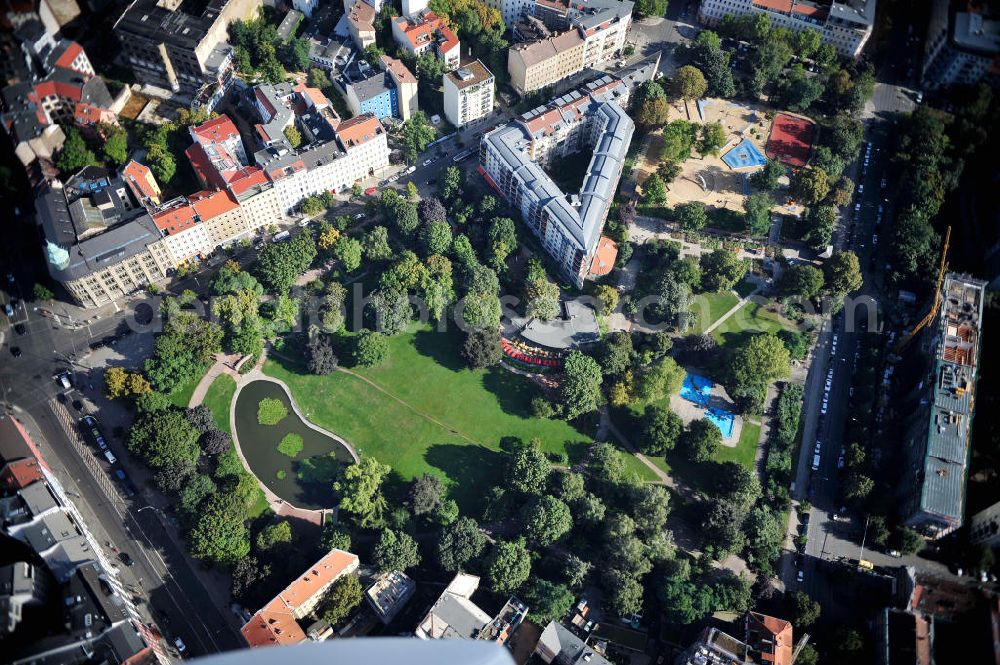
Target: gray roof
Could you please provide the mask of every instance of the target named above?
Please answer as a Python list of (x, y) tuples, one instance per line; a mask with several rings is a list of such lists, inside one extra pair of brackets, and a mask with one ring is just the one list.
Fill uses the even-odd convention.
[(294, 83), (288, 81), (277, 84), (261, 84), (256, 86), (256, 90), (263, 94), (275, 111), (272, 118), (266, 122), (261, 118), (263, 129), (272, 140), (284, 140), (283, 130), (292, 120), (293, 110), (283, 102), (281, 98), (287, 98), (293, 94)]
[(284, 41), (288, 40), (293, 36), (293, 32), (305, 16), (301, 12), (291, 9), (286, 14), (277, 29), (278, 38)]
[(60, 505), (55, 498), (53, 494), (49, 489), (47, 484), (43, 482), (35, 482), (19, 490), (18, 493), (27, 508), (33, 516), (39, 515), (59, 506)]
[(1000, 53), (1000, 20), (984, 16), (978, 13), (966, 12), (955, 12), (953, 40), (958, 46), (988, 55), (995, 55)]
[(552, 662), (566, 663), (573, 665), (580, 663), (586, 663), (586, 665), (612, 665), (609, 661), (589, 647), (576, 635), (560, 623), (551, 621), (542, 632), (538, 646), (555, 655)]
[(227, 5), (232, 0), (210, 0), (202, 13), (198, 15), (190, 14), (185, 11), (189, 5), (199, 7), (200, 3), (183, 1), (175, 12), (158, 5), (158, 0), (133, 0), (114, 26), (115, 31), (142, 37), (193, 51), (201, 42)]
[(830, 18), (834, 18), (846, 22), (855, 24), (856, 26), (864, 28), (872, 26), (874, 22), (876, 9), (876, 0), (839, 0), (832, 3), (830, 10)]
[(621, 19), (630, 16), (634, 7), (634, 3), (627, 0), (573, 0), (569, 14), (572, 24), (587, 29), (597, 26), (613, 18)]
[(375, 71), (371, 76), (365, 79), (361, 79), (345, 84), (353, 90), (359, 101), (362, 103), (378, 96), (393, 88), (392, 83), (387, 73), (379, 71)]
[(33, 458), (34, 456), (30, 448), (21, 433), (15, 425), (12, 417), (0, 418), (0, 466), (4, 463), (24, 458)]
[(484, 620), (470, 608), (471, 601), (446, 592), (440, 598), (430, 613), (430, 619), (438, 624), (442, 624), (446, 626), (442, 637), (446, 639), (472, 639), (489, 622)]
[(571, 202), (541, 167), (532, 160), (527, 152), (531, 136), (524, 122), (514, 122), (484, 137), (483, 141), (491, 144), (507, 165), (541, 203), (550, 218), (565, 228), (579, 250), (586, 252), (595, 246), (599, 238), (607, 209), (613, 199), (635, 124), (616, 103), (593, 99), (584, 113), (598, 116), (597, 121), (600, 125), (589, 166), (578, 199)]

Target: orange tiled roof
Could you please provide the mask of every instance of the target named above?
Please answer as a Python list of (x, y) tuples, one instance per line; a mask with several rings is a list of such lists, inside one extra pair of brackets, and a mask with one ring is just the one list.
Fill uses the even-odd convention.
[(785, 12), (790, 12), (793, 4), (792, 0), (753, 0), (753, 4), (758, 7), (774, 11)]
[(764, 659), (776, 665), (791, 665), (794, 645), (793, 638), (793, 626), (789, 621), (751, 611), (749, 615), (752, 620), (773, 636), (772, 642), (772, 652), (763, 654)]
[(152, 218), (158, 229), (169, 235), (173, 235), (181, 232), (191, 227), (197, 222), (196, 217), (196, 211), (192, 206), (185, 203), (180, 205), (175, 206), (154, 214)]
[(33, 458), (22, 458), (8, 463), (0, 471), (0, 486), (10, 490), (16, 490), (21, 489), (37, 481), (43, 480), (43, 475), (37, 460)]
[(366, 113), (340, 123), (336, 131), (345, 147), (352, 147), (366, 142), (385, 131), (380, 122), (372, 113)]
[(354, 24), (360, 29), (374, 30), (375, 12), (375, 8), (363, 0), (356, 0), (350, 9), (348, 15), (348, 20)]
[(606, 237), (602, 236), (598, 244), (591, 266), (591, 274), (601, 276), (609, 274), (614, 267), (618, 252), (617, 244), (612, 240)]
[(210, 190), (205, 190), (194, 193), (188, 197), (188, 201), (203, 221), (208, 220), (225, 213), (238, 207), (239, 205), (228, 192), (221, 190), (212, 191)]
[(352, 568), (357, 566), (358, 556), (345, 551), (334, 549), (317, 562), (254, 615), (240, 630), (249, 646), (254, 647), (293, 644), (306, 640), (306, 636), (294, 617), (295, 610)]
[(111, 111), (94, 105), (83, 102), (79, 102), (75, 105), (74, 114), (74, 121), (80, 125), (91, 125), (103, 122), (116, 122), (116, 117)]
[(134, 160), (130, 160), (122, 170), (122, 173), (126, 181), (136, 192), (139, 198), (147, 197), (151, 199), (157, 199), (161, 193), (154, 188), (155, 180), (149, 168), (146, 166)]
[(223, 114), (202, 124), (192, 128), (192, 131), (199, 141), (205, 143), (216, 143), (224, 141), (234, 137), (239, 137), (239, 133), (234, 123), (227, 115)]
[(254, 166), (241, 169), (230, 179), (228, 184), (231, 191), (236, 195), (242, 194), (254, 186), (267, 184), (267, 177), (263, 170), (259, 167)]
[(185, 150), (185, 154), (188, 158), (192, 166), (199, 181), (204, 186), (211, 184), (220, 188), (226, 186), (226, 181), (213, 166), (211, 160), (200, 143), (194, 143)]
[(381, 62), (387, 71), (391, 71), (402, 83), (418, 83), (415, 77), (401, 60), (393, 58), (388, 55), (384, 54), (380, 56)]
[(83, 49), (79, 44), (74, 41), (69, 44), (65, 50), (55, 62), (55, 67), (70, 68), (74, 60), (79, 56)]
[(331, 105), (328, 99), (319, 88), (308, 87), (306, 84), (299, 84), (294, 89), (294, 91), (301, 94), (305, 97), (308, 97), (316, 107), (321, 109)]
[(441, 41), (439, 48), (442, 52), (447, 52), (459, 44), (459, 40), (455, 33), (432, 11), (428, 11), (422, 14), (420, 23), (415, 23), (405, 17), (395, 19), (410, 43), (414, 48), (422, 46), (429, 42), (435, 41), (435, 37), (440, 37)]
[(75, 85), (60, 81), (47, 80), (35, 85), (36, 94), (41, 98), (56, 96), (69, 99), (73, 101), (80, 101), (82, 96), (82, 85)]

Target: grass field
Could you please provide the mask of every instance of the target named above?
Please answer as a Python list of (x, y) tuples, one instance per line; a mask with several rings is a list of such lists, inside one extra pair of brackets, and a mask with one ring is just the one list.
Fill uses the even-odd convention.
[(236, 382), (232, 377), (226, 374), (220, 374), (213, 382), (207, 391), (202, 403), (212, 411), (217, 427), (224, 432), (231, 433), (229, 413), (231, 404), (236, 388)]
[(751, 300), (711, 332), (720, 345), (731, 345), (747, 333), (762, 332), (777, 332), (784, 329), (795, 330), (794, 324), (777, 313), (768, 310), (764, 305)]
[(712, 458), (719, 463), (731, 461), (736, 462), (748, 469), (752, 469), (754, 464), (761, 426), (744, 418), (741, 434), (736, 447), (720, 446)]
[(538, 390), (528, 380), (499, 368), (484, 371), (467, 369), (459, 356), (457, 335), (433, 332), (429, 327), (421, 327), (390, 339), (390, 357), (382, 367), (352, 369), (371, 383), (340, 371), (328, 376), (308, 375), (297, 362), (276, 358), (266, 361), (264, 372), (287, 383), (306, 418), (344, 437), (363, 454), (371, 455), (392, 467), (402, 482), (428, 472), (448, 479), (454, 497), (467, 512), (476, 509), (484, 489), (497, 482), (502, 474), (501, 440), (508, 436), (527, 441), (537, 437), (544, 452), (566, 451), (571, 461), (579, 460), (591, 439), (563, 421), (532, 418), (529, 403)]
[(694, 324), (690, 330), (690, 334), (701, 334), (716, 321), (739, 302), (739, 298), (730, 291), (714, 293), (706, 293), (695, 295), (691, 310), (694, 314)]
[(187, 408), (193, 393), (202, 377), (200, 375), (192, 381), (182, 384), (175, 389), (169, 396), (171, 403), (181, 408)]

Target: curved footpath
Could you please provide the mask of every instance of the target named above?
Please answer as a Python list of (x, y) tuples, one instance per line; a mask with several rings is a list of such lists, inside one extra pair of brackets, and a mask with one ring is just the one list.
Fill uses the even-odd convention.
[(189, 409), (201, 404), (209, 388), (216, 378), (223, 374), (228, 374), (233, 377), (236, 383), (236, 389), (229, 406), (229, 423), (235, 450), (244, 467), (254, 478), (265, 495), (271, 508), (277, 515), (299, 519), (320, 525), (324, 524), (324, 516), (331, 509), (308, 509), (298, 507), (276, 495), (253, 471), (243, 453), (238, 437), (235, 419), (235, 407), (240, 393), (243, 387), (255, 381), (267, 381), (280, 386), (285, 393), (296, 416), (308, 427), (341, 443), (357, 464), (359, 457), (355, 448), (342, 437), (319, 426), (309, 420), (300, 410), (289, 387), (281, 380), (265, 375), (262, 370), (262, 366), (267, 356), (266, 348), (250, 373), (242, 374), (237, 371), (239, 363), (236, 356), (218, 355), (215, 363), (208, 371), (195, 389), (189, 402)]

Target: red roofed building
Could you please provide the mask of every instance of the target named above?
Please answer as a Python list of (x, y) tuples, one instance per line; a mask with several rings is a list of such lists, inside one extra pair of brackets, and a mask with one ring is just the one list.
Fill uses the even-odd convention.
[(76, 103), (73, 116), (75, 124), (85, 127), (92, 126), (99, 124), (117, 124), (117, 117), (114, 112), (85, 102)]
[(189, 129), (190, 134), (195, 143), (185, 151), (202, 186), (206, 187), (225, 188), (228, 182), (242, 168), (249, 164), (246, 152), (237, 127), (227, 115), (221, 115)]
[(37, 460), (30, 458), (26, 458), (5, 463), (0, 470), (0, 488), (10, 491), (16, 491), (44, 478)]
[(213, 246), (209, 241), (206, 230), (193, 206), (183, 199), (177, 199), (167, 204), (164, 209), (152, 215), (154, 223), (164, 239), (165, 244), (175, 264), (181, 264), (211, 251)]
[(345, 551), (334, 549), (317, 562), (256, 613), (251, 618), (240, 630), (249, 647), (259, 647), (296, 644), (305, 640), (306, 635), (298, 621), (306, 617), (317, 607), (336, 580), (355, 571), (359, 564), (358, 556)]
[(251, 230), (248, 225), (242, 209), (232, 194), (225, 190), (205, 190), (193, 194), (187, 197), (188, 201), (196, 211), (204, 226), (210, 244), (214, 246), (231, 242), (235, 239), (248, 234)]
[(159, 205), (162, 193), (150, 169), (146, 166), (134, 160), (130, 160), (122, 169), (122, 177), (131, 189), (137, 200), (146, 204)]
[(755, 612), (749, 612), (746, 616), (746, 631), (745, 642), (747, 646), (749, 659), (757, 663), (769, 663), (773, 665), (792, 665), (792, 657), (794, 648), (793, 631), (792, 624), (786, 620)]
[(418, 56), (433, 48), (438, 58), (444, 61), (449, 71), (460, 66), (460, 42), (456, 34), (432, 11), (428, 10), (408, 17), (402, 16), (393, 19), (392, 26), (394, 40), (409, 53)]
[(616, 243), (612, 240), (602, 235), (599, 241), (592, 263), (590, 273), (595, 276), (603, 276), (608, 274), (613, 270), (618, 253), (618, 249)]
[(85, 52), (79, 44), (73, 41), (62, 40), (48, 56), (48, 61), (52, 67), (71, 70), (89, 77), (97, 75)]

